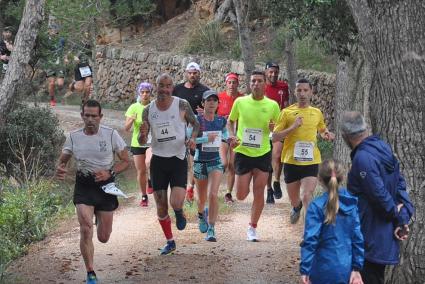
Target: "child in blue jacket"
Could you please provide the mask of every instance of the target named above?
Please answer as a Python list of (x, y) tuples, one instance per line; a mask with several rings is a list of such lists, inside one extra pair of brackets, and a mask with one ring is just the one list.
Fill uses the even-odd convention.
[(363, 283), (359, 272), (363, 266), (364, 258), (363, 237), (360, 228), (359, 216), (357, 206), (357, 198), (349, 194), (345, 188), (338, 189), (344, 178), (344, 170), (342, 166), (339, 162), (331, 160), (326, 160), (320, 165), (319, 172), (319, 181), (327, 191), (322, 195), (312, 201), (307, 210), (305, 222), (304, 240), (301, 245), (301, 255), (300, 272), (302, 276), (302, 283), (334, 283), (349, 283), (358, 284)]

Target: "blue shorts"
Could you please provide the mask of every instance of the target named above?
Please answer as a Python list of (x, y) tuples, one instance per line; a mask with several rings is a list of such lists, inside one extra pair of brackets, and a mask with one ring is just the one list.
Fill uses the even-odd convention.
[(224, 172), (224, 168), (220, 158), (215, 160), (207, 161), (194, 161), (194, 168), (193, 166), (194, 172), (194, 176), (196, 179), (203, 180), (208, 179), (208, 174), (215, 170), (222, 172)]

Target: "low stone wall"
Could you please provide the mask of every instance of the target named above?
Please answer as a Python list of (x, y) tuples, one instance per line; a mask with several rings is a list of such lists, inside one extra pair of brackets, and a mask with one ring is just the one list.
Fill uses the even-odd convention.
[[(174, 79), (176, 84), (184, 81), (184, 69), (187, 64), (192, 61), (197, 61), (200, 65), (202, 70), (201, 75), (201, 82), (206, 85), (219, 91), (224, 90), (224, 76), (229, 72), (235, 72), (241, 75), (241, 89), (245, 90), (244, 79), (245, 79), (243, 62), (223, 59), (219, 59), (208, 57), (194, 57), (174, 54), (145, 52), (141, 49), (106, 46), (98, 46), (97, 70), (96, 77), (98, 84), (98, 99), (103, 102), (116, 104), (124, 106), (130, 105), (134, 100), (136, 87), (139, 82), (148, 81), (155, 84), (155, 78), (160, 74), (165, 72), (170, 74)], [(313, 105), (320, 108), (324, 112), (326, 121), (332, 129), (334, 114), (333, 100), (335, 93), (335, 75), (333, 74), (302, 70), (298, 70), (299, 76), (308, 78), (314, 84), (314, 90)], [(281, 78), (286, 78), (286, 73), (284, 68), (281, 68)], [(258, 70), (264, 70), (264, 65), (257, 65)]]

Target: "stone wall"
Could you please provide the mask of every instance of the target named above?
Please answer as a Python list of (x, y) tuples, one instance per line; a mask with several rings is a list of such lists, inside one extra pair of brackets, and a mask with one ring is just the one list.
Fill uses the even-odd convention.
[[(199, 56), (195, 57), (174, 54), (145, 52), (142, 50), (108, 46), (97, 46), (98, 53), (96, 78), (98, 83), (98, 99), (103, 102), (111, 103), (126, 106), (130, 104), (134, 101), (136, 87), (139, 82), (148, 81), (155, 84), (155, 78), (160, 74), (165, 72), (170, 74), (175, 80), (176, 84), (184, 81), (184, 69), (187, 64), (192, 61), (198, 62), (202, 68), (201, 77), (201, 82), (206, 85), (219, 91), (224, 90), (224, 77), (227, 72), (235, 72), (241, 75), (241, 90), (245, 89), (244, 81), (245, 79), (243, 62), (238, 61)], [(335, 75), (333, 74), (302, 70), (299, 70), (299, 76), (308, 78), (314, 86), (314, 90), (313, 105), (320, 108), (324, 112), (326, 121), (332, 130), (334, 114), (333, 100), (335, 93)], [(286, 77), (284, 68), (281, 68), (281, 79)], [(257, 65), (258, 70), (264, 70), (264, 65)]]

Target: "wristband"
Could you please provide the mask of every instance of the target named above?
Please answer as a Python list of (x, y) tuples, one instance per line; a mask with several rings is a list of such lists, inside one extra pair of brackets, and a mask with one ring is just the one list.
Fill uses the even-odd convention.
[(110, 169), (109, 172), (112, 178), (115, 178), (116, 176), (116, 174), (114, 170), (112, 169)]

